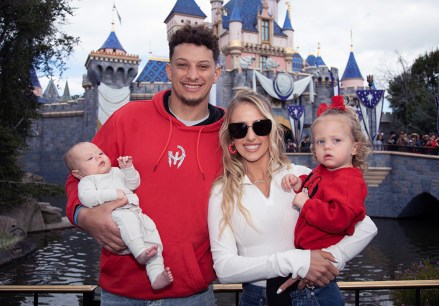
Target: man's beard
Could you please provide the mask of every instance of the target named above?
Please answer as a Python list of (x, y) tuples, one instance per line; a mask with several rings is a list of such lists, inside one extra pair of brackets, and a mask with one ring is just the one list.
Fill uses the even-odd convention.
[(184, 96), (180, 95), (180, 99), (182, 103), (188, 106), (196, 106), (200, 104), (205, 100), (207, 96), (201, 96), (193, 98), (187, 98)]

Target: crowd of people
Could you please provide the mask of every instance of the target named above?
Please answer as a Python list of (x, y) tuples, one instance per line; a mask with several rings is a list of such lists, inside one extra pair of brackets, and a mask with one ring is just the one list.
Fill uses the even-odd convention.
[[(424, 134), (422, 136), (417, 133), (409, 133), (402, 131), (398, 134), (392, 130), (386, 138), (381, 132), (374, 136), (372, 141), (374, 150), (399, 151), (435, 155), (439, 154), (439, 138), (437, 134), (433, 132)], [(310, 135), (304, 135), (298, 146), (293, 140), (288, 137), (286, 144), (286, 149), (288, 153), (298, 152), (305, 153), (310, 152)]]
[(402, 130), (397, 136), (397, 132), (391, 131), (388, 136), (386, 141), (383, 133), (379, 133), (374, 137), (373, 142), (374, 150), (402, 151), (426, 154), (439, 154), (439, 144), (437, 134), (433, 132), (420, 136), (418, 133), (408, 133)]

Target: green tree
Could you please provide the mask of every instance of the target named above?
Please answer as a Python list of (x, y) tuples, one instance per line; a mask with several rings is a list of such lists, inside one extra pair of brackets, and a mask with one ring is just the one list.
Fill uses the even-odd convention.
[(47, 75), (53, 75), (55, 70), (61, 75), (66, 68), (64, 59), (68, 57), (73, 50), (74, 46), (79, 42), (79, 38), (68, 35), (62, 31), (62, 25), (67, 22), (67, 18), (73, 14), (74, 9), (70, 7), (69, 0), (1, 0), (0, 5), (0, 181), (11, 180), (17, 180), (21, 178), (21, 170), (17, 162), (17, 157), (21, 149), (26, 147), (26, 138), (30, 136), (31, 123), (33, 119), (38, 117), (38, 103), (33, 91), (30, 72), (33, 67)]
[(399, 126), (409, 132), (416, 132), (420, 134), (436, 131), (437, 112), (437, 108), (434, 97), (439, 94), (438, 89), (439, 55), (439, 50), (435, 50), (419, 57), (415, 60), (412, 66), (408, 67), (405, 61), (400, 56), (399, 61), (403, 69), (402, 73), (393, 77), (389, 82), (389, 86), (388, 90), (389, 96), (388, 98), (396, 120), (395, 125)]

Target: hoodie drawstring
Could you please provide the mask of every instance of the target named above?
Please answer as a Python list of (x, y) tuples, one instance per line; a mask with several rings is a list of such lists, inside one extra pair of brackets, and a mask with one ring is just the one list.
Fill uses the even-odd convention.
[(154, 166), (154, 172), (155, 172), (158, 165), (166, 150), (169, 144), (171, 138), (172, 132), (172, 121), (170, 117), (169, 120), (169, 129), (168, 138), (162, 152), (159, 157)]
[(196, 150), (196, 154), (198, 166), (203, 178), (204, 181), (205, 179), (205, 177), (204, 172), (201, 165), (199, 157), (199, 146), (201, 134), (204, 128), (203, 126), (199, 131), (197, 139)]

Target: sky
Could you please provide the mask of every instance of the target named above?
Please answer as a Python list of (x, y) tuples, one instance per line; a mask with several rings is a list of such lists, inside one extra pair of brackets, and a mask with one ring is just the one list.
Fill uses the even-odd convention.
[[(283, 26), (286, 13), (286, 1), (291, 1), (291, 21), (294, 31), (294, 46), (304, 58), (311, 54), (317, 55), (317, 45), (320, 44), (320, 54), (328, 67), (338, 67), (340, 78), (346, 66), (352, 43), (354, 54), (363, 77), (373, 74), (379, 89), (386, 89), (379, 85), (384, 70), (399, 72), (400, 68), (396, 61), (400, 55), (410, 64), (419, 56), (439, 48), (439, 0), (370, 0), (366, 1), (352, 0), (280, 0), (279, 7), (278, 25)], [(82, 75), (86, 73), (85, 62), (89, 53), (100, 48), (112, 30), (111, 20), (115, 21), (116, 34), (125, 50), (130, 54), (140, 55), (139, 74), (150, 57), (168, 57), (168, 50), (165, 21), (177, 0), (71, 0), (71, 6), (76, 8), (74, 14), (62, 28), (67, 33), (80, 38), (80, 43), (67, 61), (67, 70), (61, 79), (53, 77), (61, 95), (67, 79), (71, 95), (82, 94)], [(211, 21), (211, 7), (210, 0), (194, 0), (207, 16), (206, 21)], [(39, 77), (44, 91), (49, 80), (45, 77)], [(113, 2), (121, 19), (121, 23), (113, 12)]]

